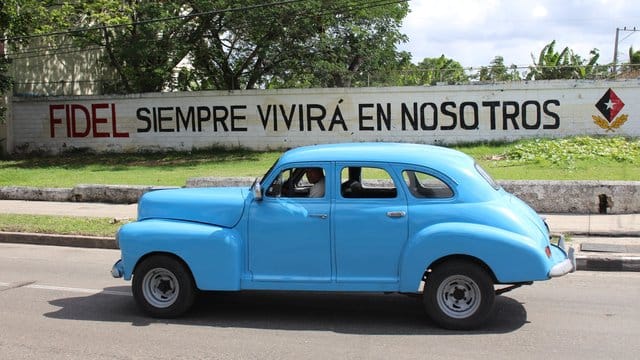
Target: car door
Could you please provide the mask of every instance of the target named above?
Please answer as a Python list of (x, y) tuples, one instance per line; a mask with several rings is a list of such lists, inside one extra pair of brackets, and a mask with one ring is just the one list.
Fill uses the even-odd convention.
[(336, 198), (332, 214), (334, 224), (337, 282), (361, 282), (386, 284), (398, 282), (399, 262), (408, 234), (407, 208), (406, 197), (388, 164), (356, 163), (338, 163), (335, 170), (336, 176), (340, 176), (340, 189), (336, 190)]
[[(331, 255), (331, 190), (329, 184), (332, 177), (328, 163), (314, 163), (312, 164), (299, 164), (281, 169), (273, 181), (265, 187), (263, 199), (259, 201), (253, 201), (250, 207), (248, 230), (248, 265), (253, 281), (297, 282), (301, 283), (330, 281), (332, 276)], [(309, 168), (320, 169), (324, 175), (325, 191), (322, 197), (309, 197), (313, 184), (308, 181), (304, 171)]]

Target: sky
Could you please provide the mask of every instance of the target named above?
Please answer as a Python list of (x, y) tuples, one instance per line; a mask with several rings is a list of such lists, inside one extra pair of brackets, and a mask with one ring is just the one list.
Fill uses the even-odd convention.
[(568, 47), (584, 59), (590, 58), (589, 52), (596, 47), (600, 53), (600, 65), (613, 62), (616, 28), (635, 29), (639, 31), (620, 31), (618, 45), (618, 62), (628, 62), (629, 46), (640, 51), (640, 1), (633, 0), (409, 0), (411, 11), (404, 21), (402, 31), (410, 38), (407, 43), (400, 46), (400, 50), (409, 51), (415, 64), (427, 57), (438, 57), (444, 55), (459, 62), (465, 67), (488, 66), (495, 56), (502, 56), (506, 65), (514, 64), (525, 67), (533, 64), (531, 53), (537, 59), (540, 52), (546, 44), (556, 39), (556, 52)]

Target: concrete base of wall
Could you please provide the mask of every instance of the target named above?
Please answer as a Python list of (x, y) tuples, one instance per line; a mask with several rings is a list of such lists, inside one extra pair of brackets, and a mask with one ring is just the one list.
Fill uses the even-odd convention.
[(46, 188), (24, 187), (0, 187), (0, 200), (28, 200), (28, 201), (93, 202), (124, 204), (136, 203), (140, 197), (146, 192), (161, 189), (174, 188), (176, 187), (170, 187), (138, 186), (132, 185), (79, 185), (73, 188)]
[(612, 181), (501, 181), (500, 183), (507, 191), (512, 193), (527, 203), (538, 212), (548, 213), (603, 214), (619, 214), (640, 213), (640, 182)]
[[(507, 191), (512, 193), (527, 203), (539, 213), (599, 214), (629, 214), (640, 213), (640, 182), (604, 181), (501, 181), (500, 183)], [(117, 203), (124, 204), (135, 203), (144, 192), (173, 187), (136, 186), (122, 185), (79, 185), (71, 188), (0, 187), (0, 200), (63, 201)], [(187, 181), (186, 187), (205, 187), (250, 186), (254, 179), (249, 177), (240, 178), (192, 178)]]

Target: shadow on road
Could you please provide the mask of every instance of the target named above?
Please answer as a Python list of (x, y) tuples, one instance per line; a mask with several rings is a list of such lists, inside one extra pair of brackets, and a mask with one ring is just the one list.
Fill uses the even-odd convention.
[[(435, 326), (425, 315), (420, 299), (397, 294), (374, 294), (287, 292), (202, 293), (190, 312), (178, 319), (155, 319), (143, 316), (136, 306), (131, 296), (114, 296), (113, 292), (128, 292), (128, 287), (105, 288), (103, 293), (87, 296), (66, 298), (50, 301), (51, 305), (58, 306), (59, 310), (45, 314), (46, 317), (58, 319), (130, 323), (134, 326), (147, 326), (153, 324), (174, 324), (212, 327), (307, 331), (327, 331), (339, 333), (367, 335), (391, 335), (460, 334), (460, 332), (443, 330)], [(498, 296), (492, 317), (483, 329), (465, 334), (507, 333), (517, 330), (527, 322), (527, 312), (520, 302), (505, 296)]]

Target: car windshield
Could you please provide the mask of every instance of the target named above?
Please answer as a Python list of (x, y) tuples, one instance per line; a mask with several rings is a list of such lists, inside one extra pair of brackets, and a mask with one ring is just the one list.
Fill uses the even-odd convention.
[[(278, 162), (279, 162), (280, 158), (278, 158), (267, 171), (262, 177), (259, 181), (260, 181), (261, 186), (265, 187), (264, 186), (263, 182), (273, 170)], [(253, 188), (253, 185), (252, 186)]]
[(496, 190), (500, 190), (500, 185), (481, 167), (477, 162), (475, 165), (476, 170), (480, 173), (479, 174)]

